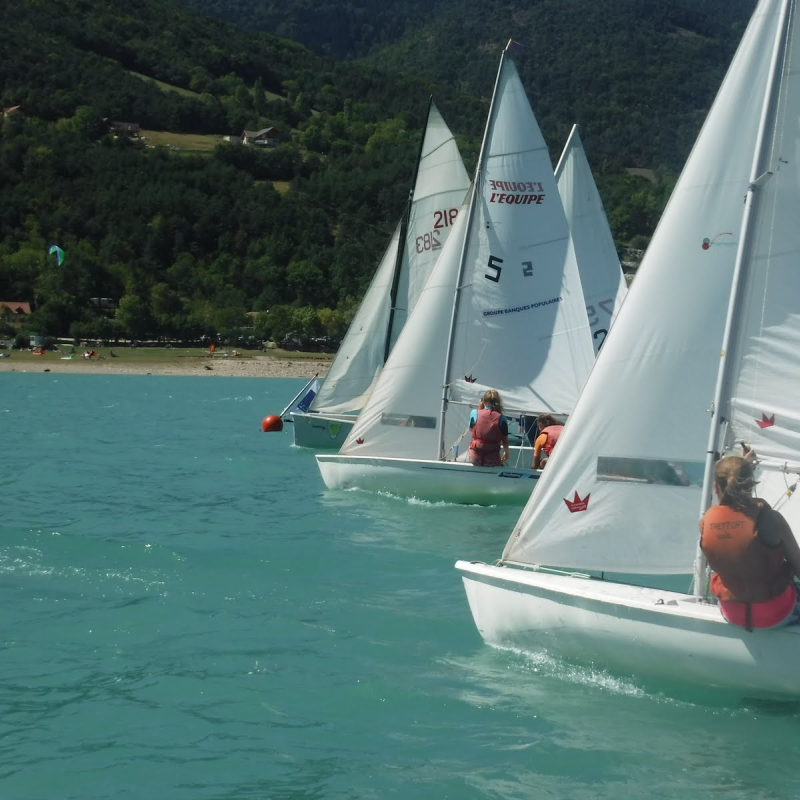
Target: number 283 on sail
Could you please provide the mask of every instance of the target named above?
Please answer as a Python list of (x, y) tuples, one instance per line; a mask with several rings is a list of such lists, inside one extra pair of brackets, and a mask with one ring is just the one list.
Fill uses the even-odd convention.
[(433, 230), (415, 238), (416, 252), (421, 254), (426, 251), (439, 249), (443, 246), (438, 235), (438, 230), (449, 227), (453, 225), (458, 214), (459, 208), (451, 208), (449, 209), (437, 210), (433, 212), (434, 221), (433, 226)]

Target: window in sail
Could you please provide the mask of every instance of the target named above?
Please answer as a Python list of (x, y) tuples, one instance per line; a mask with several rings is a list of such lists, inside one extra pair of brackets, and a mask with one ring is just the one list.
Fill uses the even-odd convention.
[(704, 463), (697, 461), (685, 461), (658, 459), (615, 457), (600, 456), (597, 460), (597, 479), (603, 481), (617, 481), (687, 487), (692, 486), (701, 487), (703, 482)]
[(381, 424), (394, 426), (424, 428), (435, 429), (437, 424), (435, 417), (431, 417), (411, 415), (403, 415), (383, 413), (380, 419)]

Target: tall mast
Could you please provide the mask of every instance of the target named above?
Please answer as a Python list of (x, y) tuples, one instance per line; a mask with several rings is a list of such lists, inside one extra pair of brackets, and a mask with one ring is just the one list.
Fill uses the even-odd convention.
[[(740, 243), (735, 260), (731, 292), (723, 336), (721, 356), (716, 384), (704, 473), (700, 514), (704, 513), (711, 504), (715, 465), (718, 453), (723, 449), (730, 397), (730, 383), (734, 364), (730, 352), (744, 299), (744, 292), (751, 263), (750, 256), (754, 226), (756, 222), (761, 189), (773, 176), (767, 169), (774, 133), (776, 109), (780, 93), (789, 32), (794, 20), (794, 0), (784, 0), (773, 49), (768, 83), (761, 114), (740, 232)], [(698, 540), (694, 569), (694, 596), (699, 599), (705, 596), (706, 572), (706, 561)]]
[(440, 417), (440, 436), (439, 459), (444, 461), (445, 453), (445, 420), (448, 401), (447, 397), (450, 380), (450, 371), (459, 295), (461, 290), (466, 257), (468, 249), (477, 198), (481, 196), (482, 173), (484, 164), (486, 145), (494, 120), (498, 88), (507, 53), (512, 43), (510, 39), (502, 54), (495, 82), (489, 113), (472, 186), (472, 192), (469, 200), (465, 233), (462, 244), (448, 339), (448, 345), (444, 371)]
[(395, 315), (399, 282), (406, 245), (407, 232), (417, 179), (429, 122), (431, 109), (434, 101), (430, 95), (423, 134), (421, 139), (412, 180), (404, 213), (401, 222), (396, 260), (394, 270), (390, 295), (390, 312), (387, 327), (384, 351), (384, 364), (387, 360), (391, 349), (393, 322)]
[(566, 161), (570, 152), (574, 137), (578, 134), (579, 125), (574, 123), (555, 170), (554, 174), (558, 181), (562, 168)]

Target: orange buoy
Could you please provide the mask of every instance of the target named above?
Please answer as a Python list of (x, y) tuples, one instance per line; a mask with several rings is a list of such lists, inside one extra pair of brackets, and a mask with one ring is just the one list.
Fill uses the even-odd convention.
[(274, 415), (271, 414), (265, 417), (262, 422), (262, 432), (278, 432), (283, 430), (283, 422), (280, 416)]

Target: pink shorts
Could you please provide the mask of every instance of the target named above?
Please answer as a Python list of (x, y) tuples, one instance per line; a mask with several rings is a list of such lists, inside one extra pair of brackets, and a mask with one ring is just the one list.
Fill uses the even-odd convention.
[[(798, 602), (797, 594), (793, 585), (789, 585), (784, 592), (768, 601), (751, 604), (751, 624), (754, 629), (763, 629), (787, 625), (796, 622), (795, 607)], [(746, 610), (746, 605), (742, 603), (721, 601), (720, 599), (719, 604), (722, 615), (728, 622), (745, 628)]]

